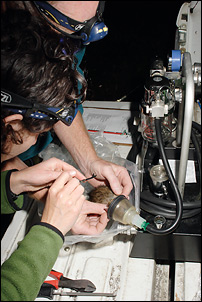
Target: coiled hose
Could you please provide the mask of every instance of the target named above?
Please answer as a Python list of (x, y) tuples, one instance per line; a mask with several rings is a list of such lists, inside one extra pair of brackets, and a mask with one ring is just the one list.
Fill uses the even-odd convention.
[[(191, 137), (192, 141), (194, 145), (197, 155), (198, 164), (199, 168), (200, 182), (201, 184), (201, 148), (199, 144), (198, 140), (192, 128)], [(197, 124), (199, 123), (193, 122), (192, 123), (192, 127), (196, 129), (197, 131), (201, 133), (201, 125)]]
[[(156, 215), (156, 213), (163, 216), (168, 219), (175, 219), (176, 215), (176, 203), (169, 198), (165, 200), (166, 199), (161, 199), (154, 196), (151, 192), (147, 191), (143, 191), (142, 193), (141, 191), (141, 208), (145, 211), (153, 215)], [(201, 211), (201, 192), (198, 196), (198, 200), (194, 202), (183, 202), (183, 212), (182, 219), (185, 219), (190, 218), (200, 213)], [(199, 172), (199, 181), (201, 184), (201, 149), (196, 135), (193, 129), (196, 129), (200, 134), (201, 132), (201, 125), (193, 121), (192, 123), (192, 127), (191, 138), (193, 145), (194, 145), (197, 157)]]
[[(151, 192), (147, 191), (143, 191), (142, 193), (141, 191), (141, 205), (143, 210), (150, 213), (150, 214), (155, 215), (158, 211), (158, 214), (163, 216), (168, 219), (175, 219), (176, 213), (176, 203), (174, 202), (169, 198), (165, 200), (166, 199), (161, 199), (154, 196)], [(183, 212), (182, 219), (185, 219), (190, 218), (200, 213), (201, 211), (201, 194), (199, 194), (198, 199), (197, 201), (193, 202), (183, 202)], [(201, 132), (201, 125), (198, 124), (194, 122), (193, 121), (192, 126), (191, 139), (196, 151), (198, 165), (199, 173), (199, 181), (201, 184), (201, 149), (196, 135), (194, 132), (193, 128), (200, 132)]]
[(164, 229), (157, 229), (150, 224), (147, 225), (146, 230), (150, 233), (157, 235), (166, 235), (172, 233), (179, 225), (181, 221), (183, 212), (183, 203), (182, 198), (177, 185), (171, 169), (164, 149), (162, 136), (161, 129), (161, 119), (159, 118), (155, 118), (155, 123), (156, 135), (159, 148), (159, 150), (163, 163), (165, 169), (169, 178), (171, 186), (172, 189), (175, 197), (176, 209), (176, 217), (172, 225)]

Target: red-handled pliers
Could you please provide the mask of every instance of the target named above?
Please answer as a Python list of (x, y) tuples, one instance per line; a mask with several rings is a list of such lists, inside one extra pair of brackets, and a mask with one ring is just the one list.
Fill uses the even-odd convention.
[(56, 290), (57, 289), (60, 287), (64, 288), (68, 288), (81, 292), (94, 292), (96, 289), (95, 285), (89, 280), (85, 279), (79, 279), (75, 280), (67, 278), (63, 276), (63, 273), (55, 271), (56, 270), (51, 270), (51, 272), (49, 274), (50, 277), (55, 278), (55, 280), (50, 280), (44, 281), (45, 284), (49, 284), (53, 286)]

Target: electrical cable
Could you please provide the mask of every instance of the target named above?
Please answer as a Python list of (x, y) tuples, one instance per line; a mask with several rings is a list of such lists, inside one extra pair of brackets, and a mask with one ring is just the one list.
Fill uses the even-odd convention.
[(182, 198), (176, 183), (171, 169), (164, 149), (162, 136), (161, 129), (161, 119), (157, 118), (155, 118), (155, 123), (156, 135), (160, 153), (164, 166), (165, 169), (170, 181), (171, 187), (173, 191), (176, 201), (175, 199), (176, 205), (176, 217), (172, 225), (164, 229), (157, 229), (155, 228), (150, 224), (147, 225), (146, 230), (150, 233), (157, 235), (164, 235), (172, 233), (179, 225), (181, 221), (183, 212), (183, 203)]

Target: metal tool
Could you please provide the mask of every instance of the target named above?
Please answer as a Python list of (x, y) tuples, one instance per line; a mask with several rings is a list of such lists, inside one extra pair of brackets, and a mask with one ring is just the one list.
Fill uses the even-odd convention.
[(38, 297), (49, 297), (51, 300), (52, 295), (54, 294), (54, 290), (56, 290), (60, 288), (69, 288), (79, 292), (91, 293), (95, 291), (96, 289), (95, 285), (89, 280), (85, 279), (79, 279), (75, 280), (64, 277), (62, 273), (52, 270), (51, 271), (49, 275), (50, 277), (54, 278), (54, 280), (50, 280), (44, 281), (43, 285), (42, 285), (38, 295)]
[(52, 300), (54, 295), (65, 296), (101, 296), (110, 297), (114, 297), (117, 295), (113, 293), (109, 293), (91, 292), (77, 292), (67, 291), (55, 290), (55, 288), (52, 284), (44, 283), (42, 286), (40, 291), (37, 297), (41, 297), (50, 299), (51, 300)]
[(93, 172), (93, 175), (91, 177), (81, 180), (81, 182), (85, 182), (96, 177), (97, 175), (96, 176)]
[(77, 291), (84, 292), (92, 292), (96, 290), (96, 288), (94, 284), (89, 280), (85, 279), (79, 279), (75, 280), (64, 277), (63, 274), (52, 269), (49, 275), (51, 277), (56, 279), (54, 280), (49, 280), (44, 282), (45, 284), (49, 284), (52, 285), (57, 289), (60, 287), (65, 288), (69, 288)]
[[(92, 293), (76, 292), (63, 292), (58, 294), (60, 295), (61, 296), (99, 296), (114, 297), (117, 295), (113, 293), (102, 293), (96, 292)], [(59, 293), (54, 293), (54, 295), (55, 295)]]

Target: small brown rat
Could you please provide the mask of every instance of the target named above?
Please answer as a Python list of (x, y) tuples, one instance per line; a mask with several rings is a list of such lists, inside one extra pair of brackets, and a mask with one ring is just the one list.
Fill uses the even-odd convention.
[(146, 223), (146, 220), (139, 216), (139, 213), (137, 213), (136, 209), (124, 195), (115, 195), (109, 187), (105, 186), (99, 186), (91, 191), (89, 194), (89, 200), (92, 202), (106, 204), (108, 208), (107, 213), (108, 219), (116, 221), (125, 225), (130, 225), (135, 227), (136, 228), (144, 228), (142, 225)]
[(100, 186), (92, 190), (89, 194), (89, 200), (92, 202), (105, 204), (109, 205), (112, 201), (113, 199), (117, 197), (117, 195), (115, 195), (109, 187), (105, 186)]

